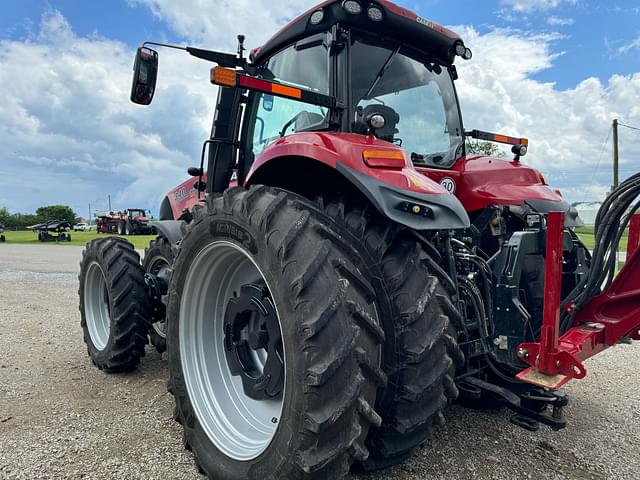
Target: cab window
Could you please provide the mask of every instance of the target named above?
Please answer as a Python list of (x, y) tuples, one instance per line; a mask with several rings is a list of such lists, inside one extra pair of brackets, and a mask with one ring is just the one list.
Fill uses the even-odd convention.
[[(253, 129), (252, 148), (254, 154), (259, 154), (267, 146), (277, 139), (295, 132), (322, 130), (326, 128), (329, 111), (325, 108), (267, 94), (254, 93), (254, 100), (257, 104), (255, 123)], [(326, 36), (322, 34), (305, 40), (274, 55), (260, 73), (265, 79), (327, 95), (329, 91), (329, 56), (325, 41)]]

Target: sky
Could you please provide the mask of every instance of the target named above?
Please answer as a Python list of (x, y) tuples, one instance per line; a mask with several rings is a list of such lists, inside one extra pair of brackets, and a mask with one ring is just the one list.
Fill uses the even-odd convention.
[[(167, 191), (185, 179), (188, 166), (198, 165), (201, 146), (209, 131), (217, 91), (208, 82), (210, 64), (177, 51), (161, 50), (158, 89), (151, 107), (135, 106), (128, 100), (135, 49), (145, 39), (234, 51), (238, 32), (247, 34), (247, 47), (256, 47), (294, 16), (318, 2), (311, 0), (108, 0), (85, 2), (74, 0), (3, 0), (0, 21), (0, 205), (14, 212), (31, 212), (45, 204), (69, 204), (80, 215), (107, 209), (109, 195), (113, 209), (143, 207), (157, 214), (160, 202)], [(541, 170), (570, 202), (602, 200), (611, 185), (611, 121), (616, 117), (626, 125), (640, 127), (640, 0), (591, 1), (587, 0), (397, 0), (425, 18), (448, 26), (460, 34), (475, 54), (471, 61), (458, 64), (460, 77), (457, 84), (466, 129), (480, 129), (530, 138), (530, 151), (523, 161)], [(624, 179), (640, 168), (640, 131), (620, 127), (621, 175)]]

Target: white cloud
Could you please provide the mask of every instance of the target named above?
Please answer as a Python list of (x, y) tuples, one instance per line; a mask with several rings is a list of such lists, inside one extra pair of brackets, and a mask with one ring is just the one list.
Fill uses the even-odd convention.
[(208, 83), (208, 66), (175, 53), (166, 53), (156, 101), (151, 108), (145, 109), (134, 105), (128, 100), (134, 52), (120, 42), (101, 38), (82, 38), (75, 35), (68, 23), (59, 12), (51, 11), (44, 16), (38, 33), (26, 41), (0, 40), (0, 146), (0, 191), (4, 199), (14, 199), (5, 206), (22, 211), (33, 210), (44, 202), (69, 203), (82, 212), (89, 201), (106, 209), (106, 195), (111, 194), (116, 207), (121, 209), (136, 203), (156, 210), (163, 193), (186, 177), (185, 168), (197, 162), (199, 147), (196, 141), (206, 136), (215, 92)]
[[(543, 171), (554, 185), (562, 188), (571, 201), (593, 200), (596, 195), (601, 196), (611, 183), (609, 146), (601, 159), (602, 146), (613, 118), (625, 118), (629, 124), (640, 124), (640, 109), (636, 99), (640, 97), (640, 72), (627, 76), (614, 75), (605, 84), (595, 78), (586, 78), (573, 89), (559, 90), (551, 83), (543, 83), (530, 78), (536, 73), (551, 66), (556, 55), (552, 51), (553, 36), (524, 36), (520, 33), (507, 30), (499, 30), (483, 35), (469, 27), (455, 27), (474, 52), (474, 60), (459, 64), (460, 79), (458, 85), (466, 127), (497, 131), (512, 135), (528, 136), (530, 140), (530, 151), (524, 161)], [(633, 171), (632, 160), (640, 155), (640, 136), (627, 135), (621, 140), (622, 148), (623, 170)], [(601, 165), (594, 177), (594, 172), (600, 158)]]
[(503, 6), (512, 8), (518, 12), (530, 12), (538, 10), (549, 10), (557, 7), (564, 3), (573, 5), (577, 3), (577, 0), (500, 0)]
[(638, 36), (638, 37), (629, 43), (626, 44), (621, 46), (617, 49), (617, 53), (620, 55), (625, 55), (632, 51), (633, 50), (640, 49), (640, 36)]
[(552, 16), (547, 19), (547, 24), (551, 25), (552, 26), (564, 26), (573, 25), (576, 21), (572, 18), (565, 18), (556, 16)]
[(237, 0), (220, 2), (215, 0), (185, 0), (178, 2), (171, 0), (127, 0), (133, 4), (140, 4), (148, 6), (155, 16), (169, 23), (176, 32), (193, 41), (201, 42), (209, 48), (234, 49), (237, 43), (236, 34), (245, 34), (249, 45), (258, 46), (265, 42), (284, 23), (317, 4), (319, 0), (274, 0), (258, 2), (254, 0)]

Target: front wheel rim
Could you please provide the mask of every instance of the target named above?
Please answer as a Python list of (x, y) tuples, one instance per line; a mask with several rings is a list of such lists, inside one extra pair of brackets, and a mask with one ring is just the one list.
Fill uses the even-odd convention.
[(96, 260), (89, 264), (85, 278), (84, 289), (84, 302), (85, 316), (88, 332), (94, 347), (99, 351), (104, 350), (108, 342), (110, 333), (110, 315), (109, 294), (103, 269)]
[[(212, 443), (225, 455), (237, 461), (250, 461), (261, 455), (273, 441), (282, 415), (286, 384), (281, 394), (273, 399), (256, 401), (245, 394), (241, 377), (231, 375), (225, 352), (224, 316), (228, 300), (240, 291), (241, 286), (262, 281), (269, 289), (269, 283), (249, 253), (236, 244), (225, 241), (215, 241), (203, 248), (192, 262), (185, 281), (179, 315), (179, 348), (184, 378), (190, 401), (200, 425)], [(257, 354), (255, 360), (257, 364), (266, 360)], [(282, 327), (280, 323), (280, 332), (282, 337)]]

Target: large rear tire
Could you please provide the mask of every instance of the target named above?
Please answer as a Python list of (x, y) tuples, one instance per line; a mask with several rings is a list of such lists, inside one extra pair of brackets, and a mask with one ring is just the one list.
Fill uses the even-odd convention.
[(150, 305), (144, 280), (144, 271), (141, 266), (139, 257), (133, 246), (125, 240), (113, 237), (92, 240), (83, 252), (79, 278), (80, 286), (79, 290), (80, 302), (81, 324), (89, 355), (96, 366), (107, 373), (112, 373), (132, 370), (137, 366), (144, 352), (147, 341), (148, 320), (150, 316)]
[(366, 445), (371, 455), (367, 460), (358, 464), (360, 470), (373, 471), (389, 467), (407, 459), (416, 448), (428, 440), (436, 427), (444, 423), (443, 409), (459, 395), (452, 376), (455, 370), (453, 363), (462, 362), (462, 354), (453, 337), (449, 335), (449, 318), (442, 307), (452, 305), (436, 277), (430, 273), (423, 261), (427, 255), (410, 232), (382, 217), (372, 207), (357, 201), (348, 201), (340, 196), (318, 198), (318, 205), (351, 235), (351, 241), (362, 246), (362, 256), (367, 259), (370, 277), (381, 279), (374, 284), (385, 335), (383, 369), (389, 378), (387, 386), (379, 393), (376, 408), (383, 420), (381, 427), (370, 430)]
[[(170, 242), (164, 237), (160, 236), (155, 239), (150, 241), (149, 245), (145, 250), (145, 254), (143, 260), (143, 267), (146, 273), (159, 277), (159, 282), (167, 285), (170, 279), (174, 256)], [(166, 351), (166, 334), (167, 330), (166, 313), (166, 308), (163, 302), (155, 303), (153, 315), (153, 322), (149, 330), (149, 334), (150, 342), (160, 354)]]
[[(200, 469), (211, 478), (230, 480), (263, 479), (342, 479), (355, 459), (363, 460), (369, 455), (363, 443), (371, 424), (379, 425), (380, 419), (374, 410), (377, 383), (385, 381), (379, 366), (380, 344), (384, 335), (378, 323), (373, 290), (349, 259), (353, 252), (330, 227), (331, 221), (300, 197), (275, 188), (229, 189), (221, 198), (209, 199), (206, 207), (194, 207), (194, 219), (179, 248), (172, 275), (168, 312), (169, 387), (176, 399), (176, 418), (184, 427), (184, 445), (191, 450)], [(253, 304), (261, 304), (272, 325), (258, 334), (248, 326), (258, 313), (246, 314)], [(228, 350), (242, 360), (240, 371), (231, 372)], [(271, 351), (261, 353), (250, 344), (261, 338)], [(258, 379), (248, 391), (244, 383), (252, 369)], [(271, 349), (278, 336), (272, 319), (277, 318), (282, 347)], [(264, 394), (271, 389), (265, 400), (255, 400), (247, 392)], [(279, 394), (273, 380), (284, 377)], [(283, 364), (280, 370), (273, 368), (278, 357)], [(260, 372), (283, 373), (265, 378)]]

